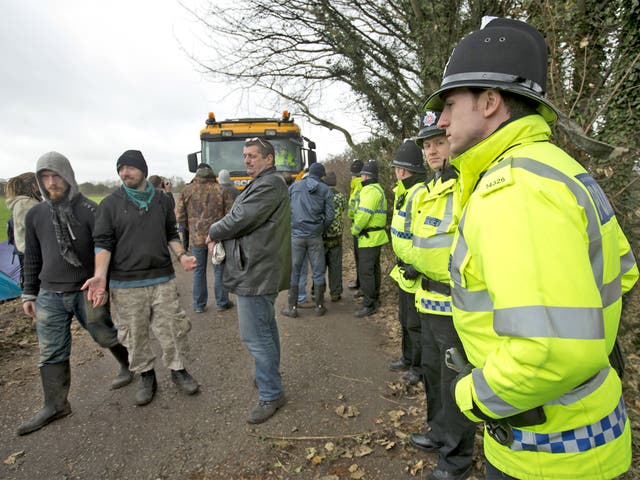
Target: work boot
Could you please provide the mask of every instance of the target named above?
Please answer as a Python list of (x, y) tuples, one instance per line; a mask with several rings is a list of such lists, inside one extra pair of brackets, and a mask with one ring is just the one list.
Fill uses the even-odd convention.
[(151, 402), (157, 389), (157, 382), (155, 372), (153, 369), (141, 373), (137, 393), (136, 391), (135, 401), (136, 405), (141, 406), (145, 405)]
[(368, 316), (369, 316), (376, 312), (376, 308), (372, 305), (373, 306), (364, 306), (354, 312), (354, 316), (358, 318), (362, 318)]
[(64, 362), (53, 364), (46, 364), (40, 367), (40, 372), (43, 390), (44, 401), (44, 405), (40, 411), (33, 417), (20, 425), (17, 431), (17, 435), (25, 435), (33, 432), (58, 419), (65, 417), (71, 413), (71, 408), (67, 399), (70, 386), (70, 368), (69, 359)]
[(134, 375), (129, 369), (128, 352), (126, 347), (124, 347), (121, 343), (109, 348), (109, 349), (120, 365), (120, 370), (117, 376), (113, 380), (111, 384), (111, 389), (115, 390), (130, 384)]
[(411, 385), (416, 385), (421, 381), (421, 377), (418, 373), (411, 369), (408, 371), (401, 377), (403, 381), (404, 381)]
[(326, 312), (326, 308), (324, 305), (324, 295), (325, 285), (318, 285), (314, 287), (315, 299), (315, 305), (314, 312), (316, 316), (323, 316)]
[(392, 371), (408, 371), (410, 367), (410, 364), (405, 362), (406, 361), (402, 358), (398, 359), (389, 363), (389, 369)]
[(283, 309), (281, 313), (286, 316), (294, 318), (298, 317), (297, 310), (297, 302), (299, 286), (293, 286), (289, 288), (288, 297), (288, 306), (284, 309)]
[(171, 378), (174, 384), (175, 384), (184, 392), (188, 395), (192, 395), (199, 391), (199, 385), (191, 375), (184, 369), (181, 370), (171, 370)]
[(260, 400), (258, 404), (251, 411), (247, 422), (251, 424), (256, 424), (263, 423), (276, 413), (277, 410), (286, 404), (286, 398), (283, 392), (277, 399), (269, 401)]
[(418, 433), (413, 433), (410, 437), (410, 444), (414, 447), (427, 452), (436, 452), (440, 449), (442, 445), (437, 443), (433, 441), (427, 433), (422, 434)]

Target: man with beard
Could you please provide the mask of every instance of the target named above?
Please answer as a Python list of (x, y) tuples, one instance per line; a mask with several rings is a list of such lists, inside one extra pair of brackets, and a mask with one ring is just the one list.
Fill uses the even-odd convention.
[(186, 255), (179, 237), (174, 211), (166, 195), (160, 195), (147, 178), (147, 165), (141, 151), (127, 150), (117, 160), (117, 171), (123, 183), (122, 187), (105, 198), (98, 208), (94, 236), (97, 251), (95, 273), (82, 287), (89, 289), (88, 297), (96, 306), (106, 303), (107, 272), (110, 277), (109, 283), (112, 306), (120, 338), (130, 348), (130, 369), (140, 374), (140, 382), (136, 396), (136, 404), (142, 407), (153, 400), (157, 386), (154, 364), (155, 357), (150, 346), (150, 329), (162, 347), (164, 364), (171, 370), (171, 380), (188, 395), (199, 391), (199, 385), (185, 369), (188, 346), (187, 337), (191, 324), (179, 303), (178, 294), (169, 246), (184, 269), (191, 270), (196, 267), (196, 257)]
[(21, 425), (16, 433), (23, 435), (36, 431), (51, 422), (71, 414), (71, 408), (67, 398), (70, 385), (71, 321), (74, 316), (99, 345), (110, 350), (121, 366), (121, 371), (111, 384), (114, 390), (131, 382), (133, 376), (129, 369), (127, 349), (119, 342), (107, 307), (103, 305), (94, 309), (82, 293), (81, 286), (94, 270), (94, 245), (92, 236), (97, 205), (79, 192), (72, 168), (67, 158), (56, 152), (49, 152), (38, 159), (36, 170), (36, 179), (44, 200), (30, 209), (25, 220), (25, 244), (23, 307), (25, 314), (35, 319), (40, 351), (39, 364), (44, 396), (44, 406), (35, 416)]

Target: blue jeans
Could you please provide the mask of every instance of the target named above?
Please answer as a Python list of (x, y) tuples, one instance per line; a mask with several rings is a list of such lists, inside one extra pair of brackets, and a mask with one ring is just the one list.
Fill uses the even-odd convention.
[[(196, 266), (193, 277), (193, 309), (202, 310), (206, 307), (208, 300), (208, 293), (206, 273), (208, 257), (208, 248), (206, 245), (202, 246), (191, 245), (191, 254), (196, 257)], [(213, 265), (214, 277), (215, 281), (214, 288), (217, 307), (225, 307), (229, 302), (228, 292), (224, 288), (222, 282), (222, 274), (224, 270), (224, 264), (220, 265)]]
[(223, 277), (225, 266), (224, 262), (218, 265), (213, 265), (215, 283), (214, 288), (216, 303), (217, 307), (226, 307), (230, 303), (228, 291), (224, 288), (223, 283)]
[(299, 278), (298, 287), (298, 297), (297, 302), (302, 303), (306, 301), (307, 297), (307, 283), (308, 267), (309, 263), (308, 260), (308, 256), (306, 256), (301, 267)]
[(300, 279), (302, 267), (308, 257), (311, 267), (314, 286), (325, 286), (325, 265), (324, 246), (322, 237), (302, 238), (292, 237), (292, 267), (290, 283), (291, 286), (298, 286)]
[(255, 366), (255, 377), (259, 392), (259, 399), (263, 401), (275, 400), (283, 394), (280, 370), (280, 347), (279, 334), (275, 316), (274, 304), (277, 294), (249, 296), (237, 296), (237, 307), (240, 335), (244, 343), (254, 358)]
[(54, 292), (41, 289), (36, 299), (36, 329), (38, 337), (40, 354), (38, 365), (61, 363), (69, 359), (71, 351), (71, 321), (75, 315), (81, 325), (102, 348), (109, 348), (118, 344), (117, 331), (113, 325), (107, 305), (93, 310), (88, 316), (85, 294), (80, 291), (61, 293)]

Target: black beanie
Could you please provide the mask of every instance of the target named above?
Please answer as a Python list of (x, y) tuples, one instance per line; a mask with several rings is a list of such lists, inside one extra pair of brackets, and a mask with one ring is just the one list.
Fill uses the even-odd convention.
[(119, 172), (120, 168), (125, 165), (134, 167), (140, 170), (144, 173), (144, 177), (146, 178), (148, 174), (148, 168), (145, 160), (141, 152), (137, 150), (127, 150), (118, 158), (117, 163), (117, 172)]

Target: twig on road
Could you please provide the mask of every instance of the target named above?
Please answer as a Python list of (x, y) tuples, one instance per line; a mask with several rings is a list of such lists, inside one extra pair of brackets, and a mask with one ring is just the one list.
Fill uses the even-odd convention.
[(288, 436), (274, 435), (262, 434), (248, 433), (248, 435), (253, 437), (272, 440), (300, 441), (321, 440), (329, 440), (351, 438), (355, 438), (374, 435), (374, 434), (383, 432), (385, 430), (374, 430), (376, 431), (365, 432), (354, 434), (335, 435), (321, 436)]
[(329, 375), (342, 379), (357, 382), (363, 383), (367, 383), (371, 384), (374, 382), (370, 379), (367, 379), (369, 378), (363, 380), (361, 379), (352, 378), (335, 374), (331, 374)]

